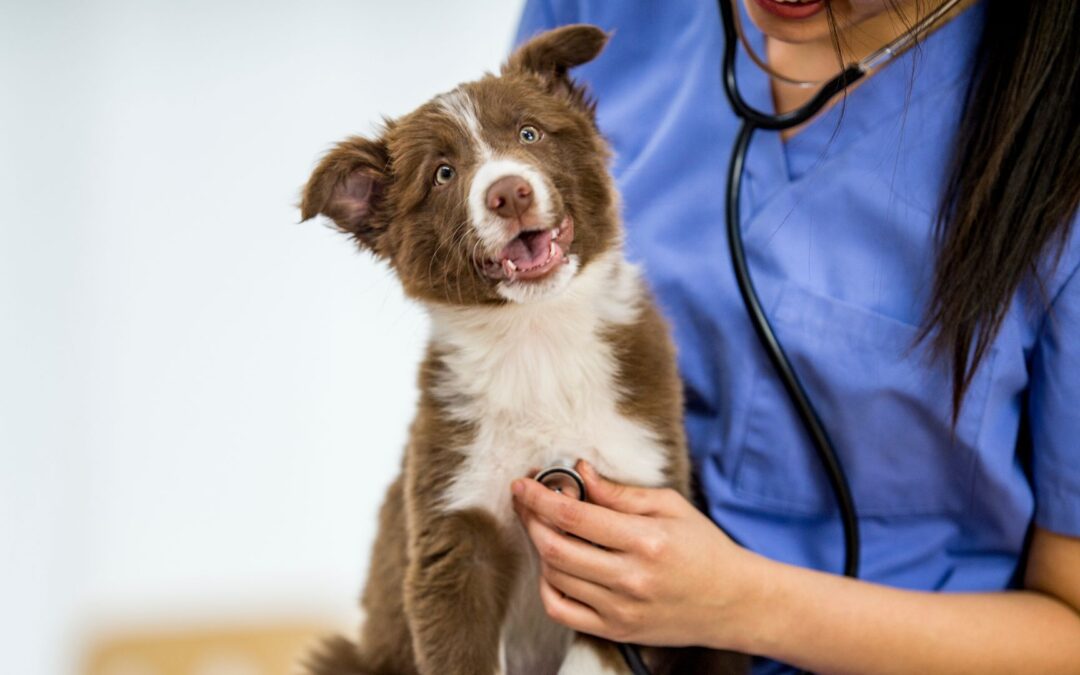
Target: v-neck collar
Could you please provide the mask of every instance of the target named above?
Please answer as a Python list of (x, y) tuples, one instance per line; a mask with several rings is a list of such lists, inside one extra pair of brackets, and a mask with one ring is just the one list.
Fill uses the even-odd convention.
[[(982, 2), (975, 2), (908, 51), (875, 72), (833, 105), (801, 128), (798, 133), (785, 141), (778, 132), (756, 131), (746, 162), (753, 202), (759, 204), (778, 190), (798, 180), (817, 165), (844, 152), (851, 144), (881, 124), (902, 125), (904, 109), (918, 99), (945, 88), (954, 88), (957, 80), (969, 75), (983, 20)], [(769, 78), (741, 49), (735, 65), (741, 93), (748, 102), (760, 109), (775, 112)], [(746, 38), (759, 54), (765, 54), (765, 37), (749, 19), (742, 4), (738, 2)]]

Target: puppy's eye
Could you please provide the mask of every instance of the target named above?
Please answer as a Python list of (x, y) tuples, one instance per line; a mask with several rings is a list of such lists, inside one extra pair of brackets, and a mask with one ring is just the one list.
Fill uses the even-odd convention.
[(447, 164), (443, 164), (438, 166), (434, 176), (434, 183), (437, 185), (443, 185), (447, 183), (455, 177), (456, 173), (455, 169), (451, 166)]
[(537, 142), (541, 137), (541, 132), (536, 127), (529, 125), (525, 125), (519, 131), (519, 138), (522, 143), (529, 144)]

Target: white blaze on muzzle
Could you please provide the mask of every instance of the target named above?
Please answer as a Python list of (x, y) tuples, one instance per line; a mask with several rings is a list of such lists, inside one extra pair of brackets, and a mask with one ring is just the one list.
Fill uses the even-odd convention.
[[(469, 179), (466, 198), (469, 222), (480, 244), (482, 260), (478, 261), (487, 277), (499, 280), (496, 291), (505, 298), (520, 303), (541, 299), (564, 287), (576, 273), (578, 265), (577, 255), (565, 255), (573, 237), (573, 223), (568, 215), (557, 213), (553, 201), (554, 189), (544, 172), (526, 159), (507, 154), (497, 155), (485, 141), (474, 103), (464, 90), (456, 90), (438, 97), (437, 103), (468, 137), (476, 166)], [(501, 189), (491, 190), (502, 178), (519, 178), (527, 192), (522, 194), (521, 208), (514, 206), (511, 213), (496, 206)], [(502, 191), (505, 198), (514, 199), (513, 193)], [(515, 283), (527, 280), (527, 284)]]
[(529, 220), (536, 223), (541, 227), (551, 227), (553, 216), (550, 185), (541, 172), (534, 166), (522, 160), (504, 156), (496, 156), (491, 148), (483, 139), (481, 126), (474, 103), (465, 91), (456, 90), (440, 96), (437, 100), (438, 104), (462, 129), (469, 136), (474, 155), (479, 163), (472, 177), (468, 193), (468, 206), (471, 223), (487, 253), (495, 255), (517, 234), (513, 225), (490, 210), (487, 205), (487, 196), (492, 185), (501, 178), (509, 176), (519, 176), (527, 182), (533, 193), (533, 203)]
[(500, 179), (507, 176), (518, 176), (525, 180), (533, 192), (530, 221), (534, 221), (538, 227), (552, 227), (554, 219), (550, 187), (541, 172), (527, 163), (512, 158), (494, 158), (482, 162), (472, 177), (468, 195), (468, 208), (471, 223), (486, 252), (493, 256), (518, 234), (520, 223), (516, 223), (500, 216), (490, 210), (487, 203), (489, 189)]

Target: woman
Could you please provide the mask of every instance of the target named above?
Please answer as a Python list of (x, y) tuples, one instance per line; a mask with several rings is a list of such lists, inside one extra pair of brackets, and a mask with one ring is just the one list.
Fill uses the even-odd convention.
[[(724, 173), (738, 123), (720, 88), (721, 31), (716, 4), (694, 0), (644, 4), (528, 0), (519, 38), (563, 23), (588, 22), (616, 31), (604, 55), (578, 72), (599, 100), (598, 123), (615, 148), (632, 255), (641, 261), (674, 328), (687, 395), (687, 427), (708, 518), (669, 492), (615, 485), (582, 465), (592, 504), (572, 504), (528, 479), (512, 484), (519, 515), (543, 558), (542, 596), (551, 617), (575, 629), (622, 641), (661, 645), (699, 645), (763, 655), (754, 672), (786, 672), (780, 662), (819, 672), (1080, 672), (1080, 234), (1076, 234), (1078, 51), (1075, 0), (963, 2), (943, 25), (816, 118), (783, 137), (759, 132), (749, 149), (742, 198), (742, 225), (750, 264), (763, 304), (828, 428), (851, 482), (863, 536), (860, 581), (838, 577), (843, 551), (841, 530), (825, 477), (745, 315), (729, 265), (723, 225)], [(822, 81), (838, 72), (838, 53), (849, 63), (880, 47), (942, 1), (833, 0), (830, 4), (743, 0), (745, 31), (773, 70), (795, 79)], [(738, 75), (744, 97), (760, 109), (793, 110), (813, 93), (772, 79), (740, 53)], [(574, 538), (600, 531), (621, 544), (605, 550)]]

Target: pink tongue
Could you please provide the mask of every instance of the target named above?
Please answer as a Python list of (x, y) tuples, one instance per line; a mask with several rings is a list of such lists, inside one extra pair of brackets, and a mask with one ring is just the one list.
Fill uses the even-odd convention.
[(544, 230), (524, 233), (510, 242), (501, 252), (500, 259), (511, 260), (518, 269), (527, 269), (545, 262), (550, 248), (551, 230)]

